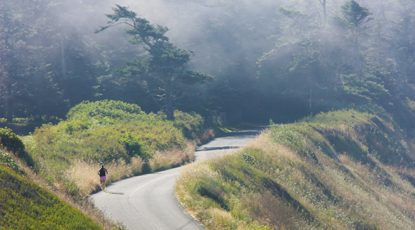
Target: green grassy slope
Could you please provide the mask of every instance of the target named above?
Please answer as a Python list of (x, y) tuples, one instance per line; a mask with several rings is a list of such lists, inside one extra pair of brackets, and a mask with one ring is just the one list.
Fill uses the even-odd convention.
[(318, 115), (298, 123), (281, 126), (274, 126), (236, 154), (186, 168), (177, 183), (176, 192), (181, 202), (209, 229), (415, 229), (415, 147), (412, 141), (389, 123), (373, 115), (358, 113), (354, 111), (338, 111)]
[[(103, 229), (123, 229), (123, 226), (108, 219), (104, 218), (103, 214), (97, 210), (88, 202), (76, 202), (58, 189), (48, 186), (46, 182), (38, 177), (29, 166), (33, 166), (34, 162), (30, 155), (25, 151), (25, 147), (19, 136), (18, 136), (9, 129), (0, 128), (0, 229)], [(52, 193), (43, 188), (53, 189)]]
[(14, 165), (9, 158), (6, 164), (4, 160), (0, 166), (0, 229), (102, 229), (78, 210), (74, 208), (45, 189), (30, 181), (4, 165)]

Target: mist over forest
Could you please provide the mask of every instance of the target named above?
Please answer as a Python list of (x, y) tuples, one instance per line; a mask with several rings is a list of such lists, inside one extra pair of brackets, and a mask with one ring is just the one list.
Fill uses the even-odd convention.
[(366, 0), (353, 1), (337, 0), (300, 0), (294, 1), (210, 0), (123, 0), (117, 1), (99, 0), (19, 0), (9, 1), (1, 0), (0, 8), (0, 116), (12, 122), (14, 118), (29, 117), (46, 120), (50, 117), (63, 118), (70, 108), (85, 100), (94, 101), (108, 99), (138, 104), (144, 111), (156, 113), (166, 109), (166, 98), (160, 92), (160, 87), (143, 76), (152, 71), (139, 61), (148, 59), (151, 55), (143, 44), (133, 44), (128, 41), (133, 37), (125, 32), (128, 27), (119, 25), (94, 33), (111, 20), (104, 15), (113, 14), (118, 5), (136, 13), (138, 17), (148, 20), (151, 25), (159, 25), (170, 28), (165, 37), (179, 49), (193, 52), (184, 66), (189, 70), (211, 77), (207, 80), (189, 84), (178, 83), (172, 90), (172, 108), (188, 112), (194, 111), (207, 117), (224, 112), (229, 123), (247, 122), (266, 123), (271, 119), (275, 122), (290, 122), (317, 112), (348, 108), (396, 116), (398, 122), (411, 124), (415, 107), (415, 77), (414, 73), (415, 63), (415, 2), (411, 0), (388, 0), (384, 1)]

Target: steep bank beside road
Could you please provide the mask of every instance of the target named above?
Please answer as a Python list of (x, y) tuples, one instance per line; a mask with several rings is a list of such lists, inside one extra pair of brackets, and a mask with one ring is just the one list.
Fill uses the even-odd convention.
[(275, 126), (237, 153), (195, 165), (186, 166), (177, 182), (176, 191), (182, 203), (209, 229), (397, 229), (415, 229), (415, 184), (414, 155), (415, 149), (413, 141), (390, 123), (372, 115), (359, 113), (351, 110), (326, 113), (294, 124), (279, 126)]
[(113, 229), (122, 229), (122, 226), (117, 223), (112, 222), (104, 218), (102, 213), (87, 202), (77, 201), (60, 190), (48, 185), (46, 181), (38, 176), (29, 166), (33, 165), (33, 159), (26, 153), (24, 144), (19, 137), (9, 129), (4, 129), (0, 128), (0, 229)]
[(24, 174), (23, 170), (10, 155), (0, 149), (0, 229), (103, 229), (95, 223), (81, 212), (59, 198), (55, 195), (19, 174)]
[[(181, 168), (177, 168), (169, 170), (131, 178), (116, 182), (107, 187), (108, 193), (102, 192), (96, 193), (91, 196), (96, 206), (110, 216), (115, 220), (122, 220), (128, 229), (141, 229), (145, 230), (152, 229), (158, 229), (162, 230), (169, 229), (180, 229), (184, 230), (205, 229), (189, 215), (185, 214), (185, 210), (176, 199), (174, 192), (174, 185)], [(217, 138), (207, 144), (199, 147), (195, 157), (199, 161), (207, 158), (211, 155), (216, 155), (229, 152), (230, 147), (235, 148), (244, 145), (246, 142), (255, 138), (259, 131), (250, 131), (246, 132), (237, 132), (230, 135)]]

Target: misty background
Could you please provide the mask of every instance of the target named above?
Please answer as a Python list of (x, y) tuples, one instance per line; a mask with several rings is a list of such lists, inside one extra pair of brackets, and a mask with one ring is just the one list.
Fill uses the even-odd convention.
[(128, 62), (143, 59), (148, 56), (142, 46), (131, 44), (123, 26), (116, 26), (95, 35), (94, 31), (107, 24), (108, 19), (104, 14), (111, 14), (115, 4), (127, 7), (154, 25), (166, 26), (171, 30), (165, 34), (178, 48), (195, 52), (189, 64), (190, 69), (213, 76), (213, 81), (182, 88), (175, 94), (174, 108), (188, 112), (194, 111), (210, 119), (218, 114), (225, 114), (228, 123), (248, 122), (267, 123), (270, 119), (278, 123), (294, 121), (303, 117), (323, 111), (347, 108), (394, 116), (398, 122), (411, 124), (415, 107), (414, 83), (415, 53), (415, 2), (408, 0), (369, 1), (317, 0), (280, 1), (226, 0), (155, 0), (151, 1), (63, 0), (22, 0), (10, 1), (0, 0), (0, 116), (11, 122), (14, 118), (29, 117), (36, 119), (63, 118), (69, 109), (84, 100), (94, 101), (103, 99), (118, 100), (138, 104), (144, 111), (156, 113), (164, 108), (150, 95), (147, 84), (140, 77), (125, 71)]

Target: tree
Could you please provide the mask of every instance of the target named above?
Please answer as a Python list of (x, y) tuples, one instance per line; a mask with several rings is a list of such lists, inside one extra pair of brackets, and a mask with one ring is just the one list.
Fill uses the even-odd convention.
[(28, 67), (26, 61), (29, 50), (26, 44), (27, 39), (31, 34), (30, 28), (25, 24), (27, 15), (31, 15), (27, 12), (27, 2), (23, 0), (16, 1), (4, 1), (0, 2), (0, 96), (5, 102), (7, 114), (6, 117), (9, 123), (13, 122), (14, 106), (24, 90), (25, 86), (25, 78), (27, 75), (27, 69)]
[(320, 4), (322, 5), (323, 11), (323, 24), (325, 25), (327, 21), (327, 1), (325, 0), (319, 0)]
[(347, 24), (349, 26), (352, 28), (354, 33), (358, 33), (361, 26), (371, 20), (371, 18), (367, 18), (368, 16), (372, 14), (367, 8), (363, 7), (360, 6), (356, 1), (352, 0), (348, 2), (341, 6), (341, 13), (343, 17), (343, 19)]
[(352, 54), (353, 65), (355, 69), (356, 73), (360, 71), (360, 40), (362, 35), (365, 28), (363, 25), (373, 19), (367, 17), (373, 14), (366, 8), (360, 6), (355, 0), (350, 0), (341, 6), (340, 15), (334, 18), (335, 23), (340, 27), (348, 29), (351, 33), (353, 51)]
[(5, 114), (8, 122), (13, 122), (13, 116), (26, 117), (32, 116), (39, 118), (44, 115), (55, 116), (63, 110), (60, 108), (62, 104), (62, 97), (56, 81), (53, 77), (54, 69), (53, 60), (55, 60), (53, 50), (54, 44), (52, 40), (56, 31), (54, 24), (50, 22), (55, 18), (50, 14), (55, 11), (56, 4), (52, 4), (53, 0), (18, 0), (14, 1), (4, 1), (0, 2), (0, 98), (1, 104), (0, 111)]
[(208, 81), (213, 77), (197, 72), (188, 70), (188, 65), (192, 52), (177, 48), (173, 43), (169, 42), (169, 38), (164, 35), (168, 32), (168, 28), (159, 25), (155, 26), (145, 19), (138, 17), (136, 13), (128, 10), (128, 7), (117, 5), (113, 8), (114, 14), (106, 15), (110, 20), (107, 25), (96, 31), (97, 34), (111, 27), (123, 24), (130, 28), (125, 32), (133, 38), (129, 42), (134, 45), (142, 45), (147, 52), (147, 58), (142, 60), (130, 61), (124, 72), (132, 77), (136, 77), (143, 81), (155, 101), (164, 101), (164, 105), (162, 106), (165, 110), (168, 119), (174, 120), (174, 101), (177, 90), (187, 86)]

